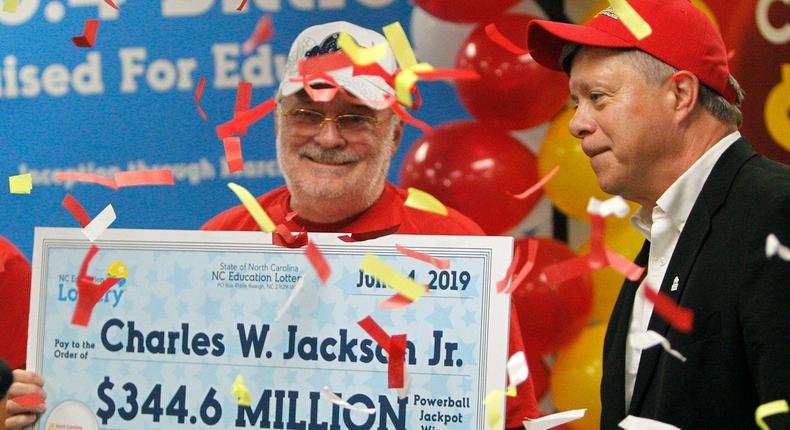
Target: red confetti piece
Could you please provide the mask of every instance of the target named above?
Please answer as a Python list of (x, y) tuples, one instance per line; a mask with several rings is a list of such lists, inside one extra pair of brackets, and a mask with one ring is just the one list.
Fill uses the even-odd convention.
[(85, 48), (89, 48), (94, 46), (97, 33), (99, 25), (99, 19), (89, 19), (85, 21), (84, 26), (83, 34), (79, 36), (72, 37), (73, 44), (78, 47)]
[(308, 259), (322, 281), (325, 285), (331, 273), (331, 269), (327, 261), (317, 246), (311, 241), (307, 245), (305, 252)]
[[(238, 85), (237, 90), (233, 118), (237, 118), (241, 114), (248, 111), (250, 109), (252, 90), (252, 85), (250, 82), (240, 81)], [(242, 136), (246, 135), (247, 131), (246, 126), (239, 131), (238, 135)]]
[(83, 261), (77, 281), (78, 293), (78, 297), (71, 323), (75, 325), (86, 326), (88, 325), (93, 310), (95, 306), (112, 287), (119, 282), (121, 278), (107, 278), (98, 285), (94, 282), (94, 277), (87, 276), (88, 267), (94, 256), (99, 252), (99, 248), (93, 245), (89, 250)]
[(14, 401), (17, 404), (25, 408), (31, 409), (39, 405), (44, 403), (44, 398), (36, 394), (28, 394), (21, 396), (15, 397), (10, 400)]
[(75, 219), (79, 223), (82, 228), (85, 228), (91, 221), (90, 217), (87, 213), (84, 208), (71, 194), (67, 193), (62, 202), (62, 206), (68, 210)]
[(267, 14), (259, 19), (253, 32), (249, 38), (244, 43), (242, 47), (242, 53), (246, 55), (252, 52), (257, 47), (272, 37), (274, 32), (271, 15)]
[[(326, 73), (320, 73), (309, 76), (302, 76), (301, 80), (305, 91), (311, 99), (316, 102), (328, 102), (335, 98), (338, 91), (345, 92), (336, 81), (333, 77)], [(324, 82), (331, 86), (327, 88), (315, 88), (310, 84), (317, 80), (326, 81)]]
[(242, 113), (248, 111), (250, 107), (251, 103), (252, 85), (250, 82), (240, 81), (237, 88), (236, 98), (235, 102), (234, 111), (234, 115)]
[(492, 23), (485, 26), (485, 33), (491, 40), (504, 49), (516, 55), (521, 55), (528, 54), (529, 51), (520, 47), (513, 42), (501, 33), (496, 27), (494, 23)]
[(607, 260), (604, 240), (605, 232), (605, 221), (603, 216), (596, 214), (590, 214), (591, 224), (589, 263), (591, 270), (596, 270), (604, 267), (609, 264)]
[(155, 170), (144, 170), (119, 172), (115, 174), (115, 181), (118, 187), (143, 186), (148, 185), (174, 185), (174, 181), (171, 169), (157, 169)]
[(519, 261), (520, 254), (519, 248), (516, 248), (513, 255), (511, 262), (508, 268), (504, 277), (496, 283), (497, 291), (499, 293), (504, 293), (507, 288), (510, 281)]
[(376, 341), (385, 351), (389, 352), (390, 346), (390, 337), (378, 324), (370, 315), (362, 320), (358, 321), (358, 325), (370, 335), (372, 339)]
[[(379, 308), (390, 310), (402, 308), (407, 306), (413, 303), (412, 300), (404, 296), (399, 293), (397, 293), (379, 304)], [(425, 289), (425, 293), (430, 292), (428, 287), (426, 284)]]
[(396, 233), (400, 227), (400, 223), (392, 226), (382, 229), (365, 232), (355, 233), (348, 235), (337, 236), (339, 237), (337, 238), (345, 242), (358, 242), (375, 239), (381, 237)]
[(308, 76), (323, 73), (327, 73), (335, 70), (353, 66), (353, 63), (344, 51), (338, 51), (331, 54), (327, 54), (304, 58), (297, 63), (298, 65), (299, 74), (303, 76)]
[(300, 248), (304, 246), (308, 243), (308, 235), (306, 231), (302, 231), (295, 235), (283, 224), (278, 224), (275, 228), (275, 230), (272, 234), (272, 244), (289, 248)]
[(579, 256), (557, 263), (545, 268), (542, 274), (545, 276), (544, 282), (550, 285), (556, 285), (573, 278), (585, 275), (593, 271), (590, 262), (591, 261), (590, 254)]
[(415, 85), (414, 87), (413, 85), (411, 92), (414, 98), (412, 105), (412, 109), (417, 110), (419, 109), (422, 103), (422, 99), (420, 91), (419, 93), (419, 88)]
[(247, 0), (242, 0), (241, 2), (236, 9), (238, 11), (242, 11), (247, 2)]
[(677, 304), (667, 295), (661, 291), (656, 291), (648, 285), (645, 285), (644, 292), (645, 297), (654, 304), (654, 310), (674, 328), (683, 333), (690, 333), (693, 325), (693, 311), (682, 307)]
[(244, 164), (240, 138), (236, 137), (228, 137), (223, 140), (226, 161), (228, 166), (229, 172), (232, 173), (244, 170)]
[[(433, 134), (433, 130), (428, 124), (417, 119), (412, 116), (398, 103), (393, 103), (390, 107), (404, 122), (422, 130), (425, 135), (429, 136)], [(394, 96), (389, 96), (392, 97), (394, 101)]]
[(115, 4), (113, 0), (104, 0), (105, 3), (116, 10), (120, 11), (120, 8)]
[(590, 237), (590, 251), (587, 255), (580, 256), (554, 264), (544, 269), (545, 282), (550, 285), (555, 285), (576, 277), (581, 276), (610, 265), (604, 242), (605, 230), (605, 219), (600, 215), (594, 214), (590, 214), (592, 227)]
[(476, 80), (481, 78), (479, 74), (475, 70), (469, 69), (434, 69), (429, 71), (420, 71), (414, 73), (422, 80), (428, 81), (435, 80)]
[(524, 265), (510, 285), (504, 292), (506, 294), (511, 294), (525, 279), (531, 271), (535, 264), (539, 242), (531, 239), (528, 242), (528, 254), (527, 259)]
[(200, 106), (200, 101), (205, 85), (205, 77), (201, 76), (194, 95), (194, 99), (197, 110), (200, 115), (204, 121), (207, 121), (207, 116)]
[(551, 179), (552, 179), (559, 170), (561, 166), (557, 165), (545, 176), (532, 186), (523, 192), (513, 196), (515, 198), (521, 200), (525, 199), (539, 190)]
[(435, 258), (428, 254), (409, 249), (398, 244), (396, 244), (396, 249), (402, 254), (409, 257), (425, 262), (434, 266), (440, 269), (449, 269), (451, 264), (450, 260), (442, 259)]
[(246, 132), (248, 126), (258, 121), (274, 109), (275, 105), (275, 99), (272, 98), (237, 116), (236, 116), (231, 120), (216, 127), (216, 131), (219, 139), (224, 139), (233, 135), (239, 135)]
[(632, 281), (638, 281), (642, 276), (645, 270), (646, 269), (630, 261), (620, 254), (607, 247), (606, 250), (606, 254), (607, 260), (613, 269), (622, 274), (628, 279)]
[(404, 383), (405, 358), (407, 338), (406, 334), (399, 334), (390, 337), (390, 344), (388, 362), (388, 388), (404, 388)]
[(117, 190), (118, 186), (114, 180), (98, 175), (88, 173), (76, 172), (60, 172), (55, 174), (55, 179), (60, 182), (65, 181), (72, 181), (98, 184)]

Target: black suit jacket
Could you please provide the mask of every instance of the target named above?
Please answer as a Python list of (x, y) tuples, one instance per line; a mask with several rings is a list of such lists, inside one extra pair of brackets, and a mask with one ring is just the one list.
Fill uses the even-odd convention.
[[(687, 335), (676, 331), (654, 312), (648, 327), (665, 336), (688, 360), (684, 363), (666, 353), (658, 346), (643, 351), (629, 411), (625, 410), (625, 350), (635, 293), (639, 283), (626, 281), (615, 304), (604, 341), (601, 429), (618, 429), (618, 423), (627, 415), (651, 418), (685, 429), (755, 429), (755, 410), (761, 403), (790, 398), (790, 263), (777, 257), (766, 259), (765, 246), (767, 234), (774, 233), (784, 245), (790, 244), (790, 167), (758, 156), (743, 138), (728, 148), (713, 168), (685, 224), (660, 288), (676, 302), (694, 312), (693, 331)], [(790, 428), (790, 416), (783, 414), (767, 419), (772, 429)], [(647, 241), (635, 262), (646, 267), (649, 245)], [(676, 275), (680, 282), (676, 292), (669, 289)]]

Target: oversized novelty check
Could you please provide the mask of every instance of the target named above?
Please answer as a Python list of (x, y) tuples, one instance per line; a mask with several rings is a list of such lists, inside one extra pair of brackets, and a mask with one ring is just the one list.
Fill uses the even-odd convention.
[[(77, 277), (91, 245), (79, 229), (37, 228), (35, 239), (28, 361), (28, 368), (42, 373), (46, 380), (48, 411), (36, 422), (35, 429), (100, 429), (257, 428), (318, 430), (359, 429), (484, 429), (488, 425), (482, 401), (491, 389), (505, 389), (510, 297), (496, 292), (496, 281), (505, 276), (512, 252), (513, 238), (485, 237), (392, 235), (362, 242), (343, 242), (334, 234), (309, 234), (309, 238), (318, 246), (332, 271), (325, 285), (302, 249), (271, 245), (271, 235), (258, 232), (218, 232), (139, 230), (107, 230), (95, 243), (100, 249), (86, 269), (97, 285), (107, 276), (123, 278), (94, 305), (87, 326), (71, 324), (78, 299)], [(427, 293), (401, 309), (382, 309), (379, 304), (398, 293), (359, 268), (366, 254), (373, 254), (401, 273), (428, 287)], [(407, 392), (388, 388), (390, 373), (386, 351), (357, 323), (370, 315), (388, 336), (407, 335), (404, 368)], [(445, 270), (398, 252), (395, 244), (452, 262)], [(331, 392), (354, 407), (350, 409), (330, 402)], [(249, 393), (249, 406), (239, 405), (241, 386)], [(244, 384), (233, 384), (240, 374)], [(293, 292), (303, 276), (301, 288)]]

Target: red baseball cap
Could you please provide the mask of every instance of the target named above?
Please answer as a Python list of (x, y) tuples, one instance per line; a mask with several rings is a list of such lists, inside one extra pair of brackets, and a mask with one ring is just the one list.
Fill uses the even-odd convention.
[(732, 103), (736, 103), (736, 89), (727, 82), (730, 75), (726, 50), (722, 37), (709, 19), (688, 0), (629, 0), (629, 3), (652, 28), (652, 33), (639, 41), (609, 7), (600, 12), (583, 26), (542, 20), (532, 20), (528, 27), (527, 45), (534, 60), (550, 69), (561, 70), (560, 57), (563, 47), (570, 42), (582, 45), (615, 48), (637, 48), (680, 70), (692, 72), (702, 82)]

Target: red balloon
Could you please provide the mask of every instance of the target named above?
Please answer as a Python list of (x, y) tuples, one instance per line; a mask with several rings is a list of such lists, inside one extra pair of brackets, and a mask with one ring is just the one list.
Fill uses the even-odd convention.
[[(528, 54), (518, 55), (503, 48), (488, 37), (485, 32), (485, 24), (481, 24), (467, 38), (461, 46), (456, 57), (456, 68), (473, 69), (482, 77), (478, 80), (462, 80), (455, 82), (460, 99), (469, 112), (480, 121), (491, 122), (498, 127), (514, 130), (526, 129), (548, 121), (563, 108), (569, 96), (568, 79), (564, 73), (550, 70), (538, 64)], [(501, 33), (519, 46), (524, 47), (526, 43), (526, 26), (534, 17), (514, 14), (497, 17), (493, 22)]]
[[(576, 257), (572, 249), (565, 243), (549, 238), (533, 238), (519, 238), (514, 244), (519, 248), (520, 259), (525, 262), (528, 255), (528, 240), (539, 240), (536, 256), (535, 264), (523, 282), (516, 285), (511, 297), (517, 309), (522, 335), (526, 350), (530, 354), (546, 354), (555, 352), (572, 341), (587, 325), (592, 311), (594, 294), (592, 283), (587, 275), (569, 280), (556, 285), (549, 285), (538, 279), (544, 268), (559, 262)], [(520, 266), (513, 272), (518, 273)]]
[(519, 0), (488, 0), (484, 1), (476, 0), (414, 0), (415, 4), (435, 17), (446, 21), (459, 22), (486, 22), (505, 11), (516, 4)]
[(414, 143), (406, 155), (400, 173), (400, 185), (404, 187), (415, 187), (431, 194), (447, 205), (460, 211), (478, 223), (488, 235), (502, 234), (518, 224), (533, 208), (543, 193), (539, 192), (526, 199), (520, 200), (513, 197), (538, 181), (537, 160), (530, 150), (506, 132), (483, 124), (465, 121), (447, 123), (435, 128), (432, 136), (423, 136)]
[(549, 388), (549, 368), (543, 360), (542, 356), (535, 354), (527, 354), (527, 360), (529, 372), (529, 376), (532, 380), (535, 397), (539, 402)]

